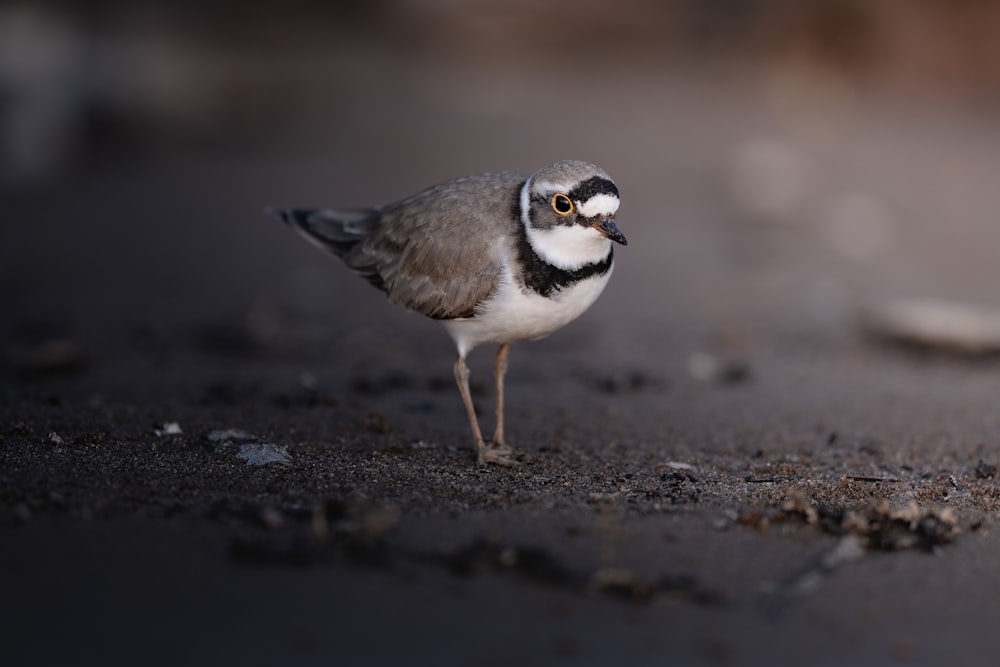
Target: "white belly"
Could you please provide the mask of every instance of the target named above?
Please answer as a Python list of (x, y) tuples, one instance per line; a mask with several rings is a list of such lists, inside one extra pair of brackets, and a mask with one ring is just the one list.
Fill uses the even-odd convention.
[(573, 284), (545, 298), (530, 290), (521, 288), (508, 280), (503, 282), (497, 293), (481, 310), (475, 317), (443, 321), (443, 325), (455, 341), (460, 356), (464, 356), (479, 344), (500, 344), (543, 337), (564, 326), (578, 317), (593, 304), (605, 287), (612, 272), (613, 266), (606, 273)]

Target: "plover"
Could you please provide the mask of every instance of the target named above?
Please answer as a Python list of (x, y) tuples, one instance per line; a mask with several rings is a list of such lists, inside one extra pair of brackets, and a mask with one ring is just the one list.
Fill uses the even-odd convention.
[[(479, 462), (509, 465), (516, 461), (504, 438), (504, 382), (509, 346), (512, 342), (544, 337), (580, 316), (601, 294), (613, 270), (613, 242), (628, 243), (613, 219), (620, 205), (618, 188), (605, 171), (584, 161), (561, 161), (528, 175), (509, 172), (475, 174), (438, 184), (398, 202), (361, 210), (289, 208), (269, 209), (315, 245), (343, 260), (347, 266), (385, 293), (391, 301), (441, 322), (456, 344), (455, 378), (471, 425)], [(494, 367), (496, 384), (496, 429), (491, 443), (484, 441), (471, 399), (466, 355), (482, 344), (498, 344)]]

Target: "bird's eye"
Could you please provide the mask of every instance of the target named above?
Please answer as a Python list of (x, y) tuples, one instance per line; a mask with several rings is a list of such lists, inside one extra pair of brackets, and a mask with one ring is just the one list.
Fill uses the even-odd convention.
[(568, 196), (560, 193), (553, 196), (552, 201), (552, 207), (559, 215), (567, 215), (573, 211), (574, 207), (572, 202)]

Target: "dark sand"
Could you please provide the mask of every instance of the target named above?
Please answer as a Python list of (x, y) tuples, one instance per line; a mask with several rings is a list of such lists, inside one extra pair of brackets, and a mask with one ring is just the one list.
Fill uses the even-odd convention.
[[(854, 318), (858, 309), (898, 296), (935, 296), (1000, 306), (995, 136), (964, 117), (910, 116), (906, 105), (866, 107), (828, 136), (777, 132), (752, 87), (725, 94), (673, 81), (659, 92), (623, 85), (618, 102), (541, 129), (526, 109), (500, 117), (417, 108), (407, 125), (367, 126), (362, 112), (341, 120), (359, 133), (320, 145), (321, 160), (208, 158), (99, 164), (70, 179), (5, 196), (1, 260), (4, 368), (0, 380), (0, 664), (69, 664), (810, 664), (995, 664), (1000, 535), (996, 529), (1000, 375), (995, 361), (904, 350), (866, 337)], [(559, 158), (592, 159), (614, 175), (624, 195), (618, 223), (628, 237), (609, 288), (591, 312), (547, 340), (513, 345), (508, 383), (508, 438), (523, 455), (517, 468), (478, 468), (451, 370), (452, 344), (436, 324), (392, 308), (379, 294), (260, 212), (268, 204), (360, 205), (398, 198), (439, 179), (481, 169), (533, 169)], [(814, 159), (818, 186), (804, 197), (802, 222), (756, 222), (728, 196), (725, 174), (737, 144), (759, 135), (778, 136)], [(891, 235), (876, 254), (845, 258), (809, 215), (828, 198), (861, 190), (887, 203)], [(473, 377), (484, 430), (492, 429), (491, 350), (473, 354)], [(251, 467), (238, 457), (241, 444), (274, 444), (291, 462)], [(691, 375), (701, 353), (722, 364), (720, 372)], [(210, 439), (224, 428), (243, 430), (244, 438)], [(532, 98), (540, 111), (559, 106), (542, 93)], [(628, 115), (602, 131), (615, 108)], [(154, 433), (174, 421), (182, 434)]]

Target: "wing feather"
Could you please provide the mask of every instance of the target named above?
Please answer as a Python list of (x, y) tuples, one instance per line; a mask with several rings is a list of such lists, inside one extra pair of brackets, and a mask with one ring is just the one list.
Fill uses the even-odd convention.
[(366, 240), (351, 252), (349, 264), (363, 259), (375, 264), (390, 300), (434, 318), (447, 319), (472, 316), (479, 305), (489, 298), (498, 286), (503, 268), (498, 244), (521, 223), (511, 215), (524, 177), (516, 174), (503, 173), (471, 176), (428, 189), (406, 200), (381, 208), (379, 220)]
[(273, 211), (316, 245), (344, 260), (350, 268), (384, 291), (391, 301), (433, 318), (448, 319), (474, 316), (478, 306), (488, 299), (498, 286), (504, 268), (500, 248), (506, 237), (516, 233), (519, 225), (518, 195), (525, 177), (513, 172), (474, 175), (429, 188), (405, 200), (378, 208), (358, 211), (326, 209), (290, 209)]

